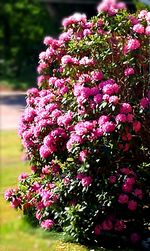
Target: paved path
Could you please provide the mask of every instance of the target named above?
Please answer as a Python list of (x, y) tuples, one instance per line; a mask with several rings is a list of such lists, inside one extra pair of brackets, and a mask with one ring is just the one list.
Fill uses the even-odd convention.
[(1, 92), (0, 95), (0, 129), (2, 130), (6, 130), (17, 129), (18, 127), (18, 125), (19, 119), (23, 111), (26, 104), (25, 100), (25, 96), (26, 96), (25, 92)]

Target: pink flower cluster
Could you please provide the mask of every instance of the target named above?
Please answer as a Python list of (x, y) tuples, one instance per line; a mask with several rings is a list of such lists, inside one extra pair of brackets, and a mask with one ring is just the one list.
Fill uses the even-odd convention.
[(126, 7), (125, 3), (123, 2), (118, 2), (115, 0), (103, 0), (105, 1), (101, 1), (103, 2), (99, 4), (97, 8), (98, 12), (99, 12), (103, 11), (108, 13), (108, 15), (112, 16), (116, 14), (117, 14), (118, 10), (123, 9), (127, 8)]
[(143, 97), (140, 101), (140, 106), (144, 111), (144, 109), (148, 109), (148, 108), (150, 105), (150, 90), (147, 97)]
[(77, 179), (81, 180), (82, 186), (84, 187), (88, 187), (92, 182), (92, 178), (90, 176), (86, 176), (86, 175), (82, 173), (78, 173), (76, 177)]
[(138, 188), (137, 180), (135, 172), (130, 168), (126, 168), (121, 168), (115, 175), (111, 175), (109, 178), (109, 182), (110, 184), (115, 186), (117, 184), (115, 183), (120, 183), (121, 187), (121, 190), (119, 195), (118, 196), (118, 203), (121, 205), (127, 206), (128, 210), (133, 211), (135, 211), (136, 210), (138, 205), (137, 201), (140, 200), (142, 200), (143, 196), (143, 194), (142, 189)]
[(126, 230), (126, 225), (124, 221), (122, 220), (115, 219), (115, 217), (113, 216), (109, 216), (100, 224), (96, 225), (94, 231), (95, 235), (99, 235), (104, 231), (110, 231), (115, 230), (117, 232), (122, 232), (125, 228)]
[(48, 219), (46, 220), (41, 222), (41, 227), (47, 230), (51, 229), (53, 227), (54, 223), (54, 221), (50, 219)]
[(22, 198), (18, 196), (16, 196), (16, 194), (18, 191), (18, 189), (8, 189), (5, 191), (4, 198), (8, 201), (10, 201), (10, 203), (13, 208), (17, 208), (21, 206)]
[(128, 40), (126, 44), (123, 49), (123, 51), (125, 55), (130, 52), (131, 52), (139, 48), (140, 48), (141, 45), (138, 39), (131, 38), (129, 39)]

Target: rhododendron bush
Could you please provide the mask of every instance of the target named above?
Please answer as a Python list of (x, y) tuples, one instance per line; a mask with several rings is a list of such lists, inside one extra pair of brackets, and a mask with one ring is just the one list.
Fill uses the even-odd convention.
[(28, 90), (26, 101), (27, 105), (21, 120), (19, 128), (19, 134), (31, 165), (31, 174), (20, 174), (17, 189), (6, 190), (5, 197), (13, 207), (22, 209), (24, 214), (28, 215), (37, 222), (45, 229), (54, 229), (69, 233), (75, 241), (84, 242), (96, 242), (100, 243), (112, 236), (119, 240), (137, 242), (141, 241), (148, 230), (149, 214), (148, 216), (149, 202), (148, 198), (150, 189), (148, 182), (150, 177), (148, 171), (150, 156), (149, 146), (150, 142), (150, 136), (149, 132), (150, 120), (149, 60), (150, 12), (144, 10), (132, 15), (127, 12), (125, 4), (106, 0), (98, 6), (98, 15), (88, 21), (85, 14), (77, 13), (63, 20), (62, 24), (64, 29), (57, 40), (47, 36), (44, 40), (47, 49), (39, 54), (39, 65), (37, 69), (39, 76), (37, 81), (38, 89), (34, 88)]

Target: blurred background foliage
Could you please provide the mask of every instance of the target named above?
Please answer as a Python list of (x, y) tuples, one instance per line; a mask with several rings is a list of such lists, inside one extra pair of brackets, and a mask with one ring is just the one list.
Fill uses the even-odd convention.
[[(68, 16), (76, 12), (86, 13), (89, 18), (96, 14), (96, 7), (100, 0), (1, 0), (0, 3), (0, 51), (0, 80), (1, 88), (5, 88), (8, 87), (12, 89), (25, 89), (36, 85), (36, 69), (38, 62), (38, 55), (44, 48), (42, 42), (45, 35), (50, 35), (56, 38), (61, 31), (61, 21), (63, 17)], [(144, 7), (136, 0), (126, 0), (130, 9), (134, 12), (136, 7), (141, 8)]]

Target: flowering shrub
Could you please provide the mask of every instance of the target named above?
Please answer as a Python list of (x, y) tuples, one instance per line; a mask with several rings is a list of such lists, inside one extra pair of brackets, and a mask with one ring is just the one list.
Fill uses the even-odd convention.
[(149, 147), (150, 137), (149, 131), (150, 119), (150, 97), (148, 73), (149, 65), (148, 49), (150, 30), (150, 12), (143, 10), (136, 14), (128, 14), (124, 3), (117, 3), (113, 0), (106, 0), (98, 6), (98, 15), (88, 21), (86, 15), (77, 13), (62, 22), (64, 29), (58, 40), (45, 36), (44, 43), (47, 47), (46, 51), (41, 52), (39, 56), (40, 61), (37, 70), (40, 75), (37, 81), (39, 88), (28, 89), (27, 98), (27, 105), (20, 123), (19, 134), (31, 165), (32, 174), (20, 174), (18, 188), (6, 190), (5, 197), (13, 207), (22, 209), (25, 214), (29, 215), (45, 229), (51, 229), (62, 230), (68, 233), (77, 241), (100, 242), (112, 236), (117, 236), (127, 241), (138, 242), (143, 239), (143, 234), (148, 228), (149, 217), (147, 212), (149, 208), (148, 196), (150, 189), (148, 182), (149, 177), (148, 170), (150, 155)]

